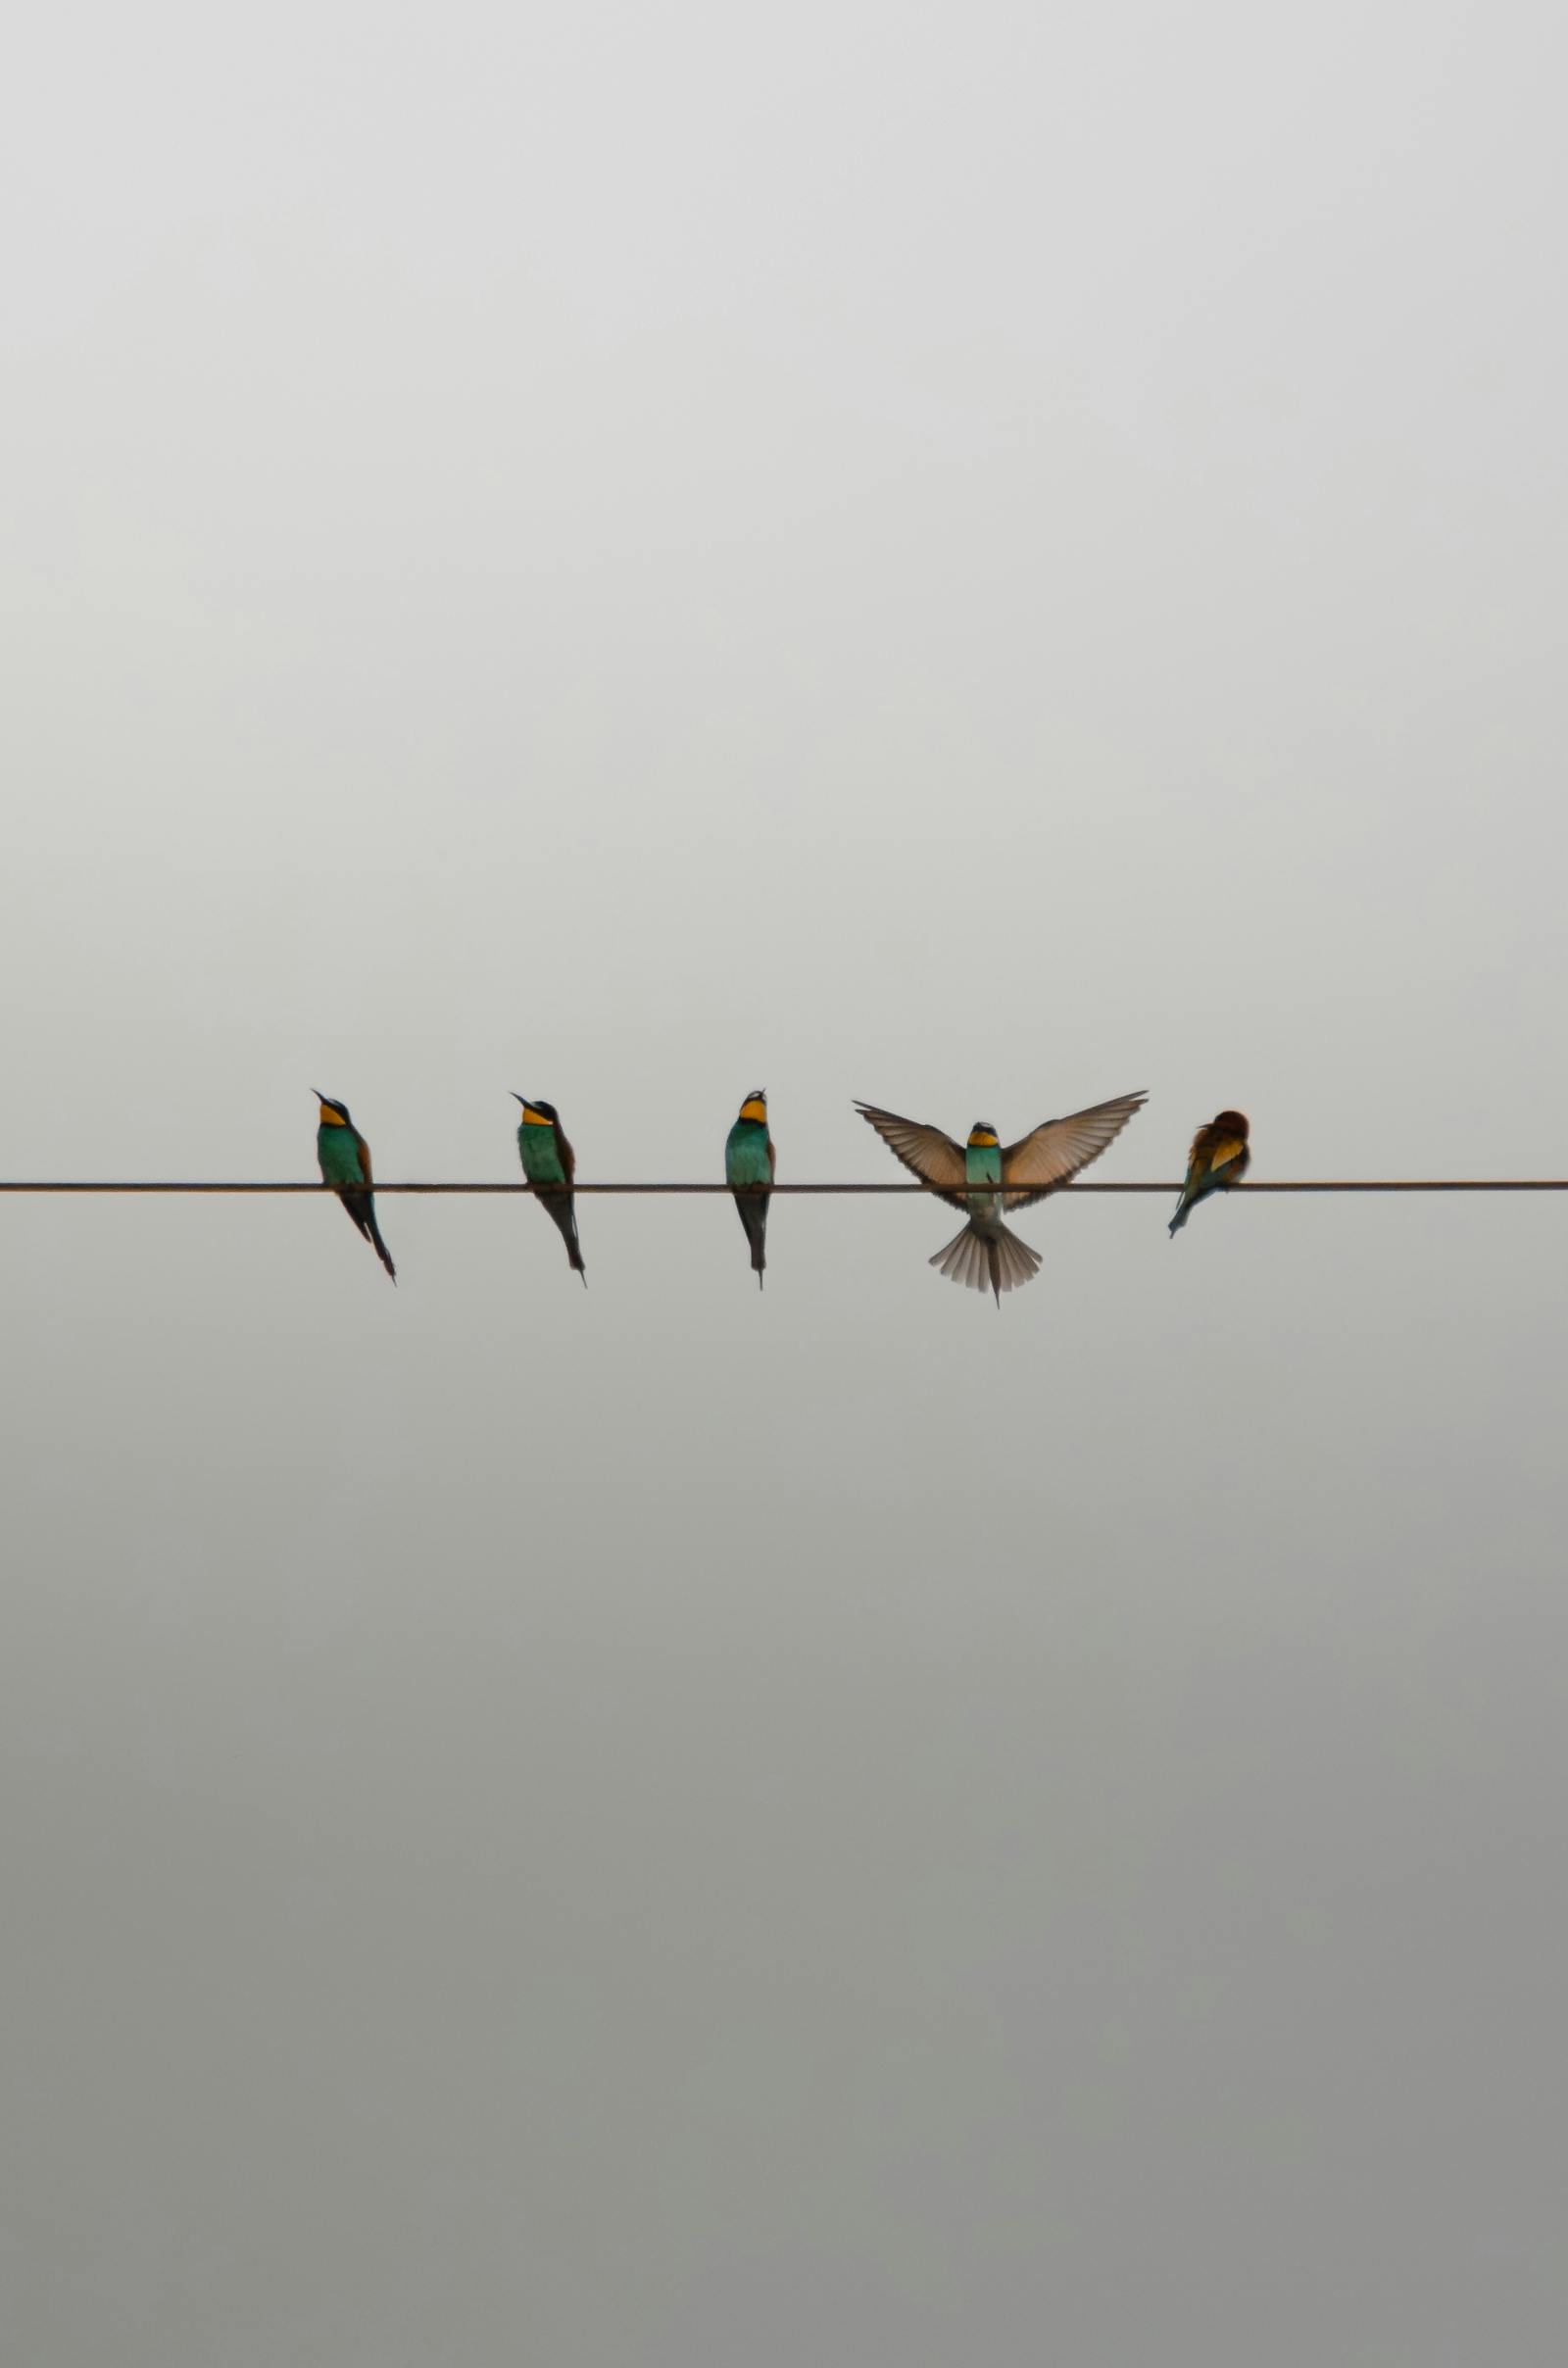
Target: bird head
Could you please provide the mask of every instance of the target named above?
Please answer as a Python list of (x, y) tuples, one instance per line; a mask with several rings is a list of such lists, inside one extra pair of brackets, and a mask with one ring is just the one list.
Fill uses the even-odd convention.
[(759, 1088), (745, 1098), (739, 1112), (740, 1119), (762, 1124), (767, 1124), (766, 1092)]
[(353, 1123), (346, 1104), (321, 1095), (318, 1089), (312, 1089), (317, 1095), (319, 1106), (319, 1124), (324, 1125), (337, 1125), (352, 1128)]
[(996, 1148), (999, 1144), (999, 1139), (996, 1129), (989, 1122), (977, 1121), (971, 1129), (967, 1141), (967, 1148)]
[(1212, 1123), (1215, 1128), (1247, 1140), (1249, 1132), (1249, 1121), (1246, 1114), (1234, 1110), (1226, 1110), (1218, 1113)]
[(515, 1093), (513, 1097), (520, 1102), (523, 1112), (523, 1123), (544, 1126), (554, 1126), (559, 1123), (557, 1109), (546, 1101), (531, 1101)]

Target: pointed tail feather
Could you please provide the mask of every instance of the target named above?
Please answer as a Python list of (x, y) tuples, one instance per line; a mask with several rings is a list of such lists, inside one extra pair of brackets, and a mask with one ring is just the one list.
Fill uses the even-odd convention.
[(1169, 1227), (1172, 1237), (1186, 1222), (1192, 1210), (1204, 1199), (1218, 1193), (1230, 1191), (1243, 1180), (1250, 1161), (1250, 1151), (1244, 1145), (1239, 1154), (1210, 1170), (1196, 1181), (1190, 1177)]
[(569, 1194), (541, 1192), (545, 1207), (563, 1236), (570, 1268), (580, 1275), (586, 1288), (586, 1273), (576, 1227), (573, 1197)]
[(372, 1245), (391, 1279), (396, 1282), (395, 1265), (381, 1236), (375, 1214), (373, 1197), (369, 1192), (360, 1191), (342, 1191), (339, 1196), (352, 1220), (363, 1237)]
[(1196, 1182), (1189, 1181), (1184, 1187), (1181, 1199), (1169, 1225), (1169, 1233), (1172, 1238), (1186, 1223), (1193, 1210), (1201, 1201), (1221, 1187), (1211, 1174)]
[(1195, 1186), (1186, 1187), (1169, 1227), (1171, 1237), (1184, 1226), (1193, 1209), (1208, 1197), (1230, 1192), (1246, 1172), (1246, 1161), (1237, 1161), (1213, 1170)]
[(1000, 1307), (1000, 1295), (1034, 1279), (1042, 1262), (1040, 1255), (1004, 1225), (983, 1234), (971, 1222), (928, 1261), (958, 1285), (981, 1292), (991, 1289)]
[(396, 1271), (394, 1263), (380, 1233), (372, 1202), (368, 1211), (368, 1232), (381, 1261), (391, 1279), (396, 1283)]
[(751, 1249), (751, 1266), (758, 1276), (760, 1291), (763, 1286), (763, 1271), (765, 1267), (765, 1231), (770, 1195), (766, 1193), (748, 1193), (736, 1192), (733, 1197)]

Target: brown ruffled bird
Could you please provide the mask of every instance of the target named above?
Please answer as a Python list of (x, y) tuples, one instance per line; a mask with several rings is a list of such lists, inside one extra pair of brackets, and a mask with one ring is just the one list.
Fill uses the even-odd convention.
[(1211, 1122), (1199, 1129), (1193, 1140), (1184, 1189), (1168, 1230), (1172, 1238), (1184, 1226), (1193, 1208), (1212, 1193), (1229, 1189), (1242, 1180), (1250, 1162), (1248, 1116), (1237, 1110), (1221, 1110)]
[(1004, 1150), (989, 1122), (977, 1122), (962, 1147), (934, 1127), (909, 1121), (873, 1106), (855, 1105), (903, 1163), (969, 1217), (964, 1229), (928, 1261), (956, 1282), (981, 1292), (990, 1287), (1000, 1308), (1000, 1295), (1033, 1279), (1042, 1261), (1039, 1255), (1002, 1222), (1002, 1211), (1032, 1205), (1062, 1186), (1106, 1149), (1147, 1099), (1140, 1091), (1042, 1124)]

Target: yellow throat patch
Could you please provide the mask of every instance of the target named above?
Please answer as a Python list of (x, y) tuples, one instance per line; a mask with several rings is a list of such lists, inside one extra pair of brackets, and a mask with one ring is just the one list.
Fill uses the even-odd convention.
[(768, 1123), (765, 1100), (758, 1097), (749, 1097), (742, 1105), (739, 1113), (739, 1119), (764, 1124)]

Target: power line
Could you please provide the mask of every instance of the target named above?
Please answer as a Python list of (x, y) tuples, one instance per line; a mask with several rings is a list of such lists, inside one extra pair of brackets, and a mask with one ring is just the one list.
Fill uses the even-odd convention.
[[(1398, 1178), (1395, 1179), (1256, 1179), (1228, 1188), (1229, 1199), (1263, 1194), (1568, 1192), (1568, 1178)], [(0, 1180), (0, 1194), (222, 1195), (324, 1194), (339, 1188), (314, 1181), (93, 1180)], [(549, 1197), (563, 1187), (537, 1188), (523, 1181), (373, 1181), (369, 1189), (378, 1194)], [(934, 1195), (966, 1188), (903, 1182), (779, 1183), (763, 1188), (778, 1196)], [(578, 1194), (598, 1196), (730, 1195), (733, 1188), (722, 1182), (577, 1181), (570, 1189)], [(1054, 1189), (1048, 1197), (1131, 1194), (1175, 1195), (1183, 1189), (1178, 1181), (1076, 1181)]]

